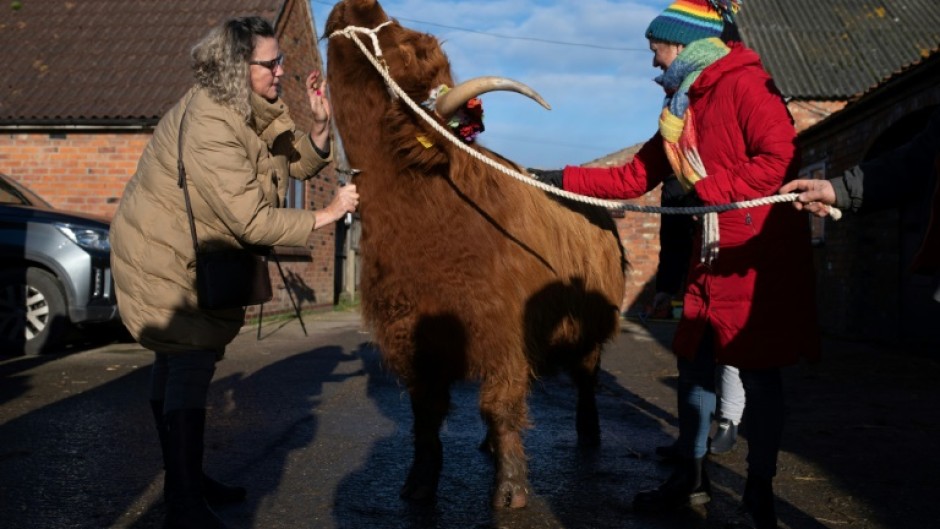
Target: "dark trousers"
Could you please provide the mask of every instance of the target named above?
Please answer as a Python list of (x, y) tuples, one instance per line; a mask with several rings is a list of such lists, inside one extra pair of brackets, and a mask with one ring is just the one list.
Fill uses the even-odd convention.
[[(779, 368), (756, 370), (740, 369), (740, 376), (744, 387), (746, 402), (744, 416), (748, 445), (748, 475), (769, 479), (776, 475), (777, 457), (781, 443), (786, 413), (781, 372)], [(679, 374), (678, 388), (679, 426), (680, 431), (678, 443), (679, 453), (688, 458), (703, 458), (707, 452), (708, 437), (716, 406), (716, 369), (713, 330), (705, 333), (694, 360), (678, 358), (677, 362)]]
[(166, 353), (156, 352), (151, 375), (151, 401), (164, 401), (164, 413), (175, 410), (186, 409), (206, 409), (208, 390), (215, 371), (215, 364), (219, 355), (214, 351), (189, 351), (177, 353)]

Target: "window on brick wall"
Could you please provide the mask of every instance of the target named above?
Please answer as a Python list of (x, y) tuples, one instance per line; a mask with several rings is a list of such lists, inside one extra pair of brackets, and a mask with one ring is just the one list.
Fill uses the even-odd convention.
[[(825, 218), (820, 218), (813, 215), (809, 215), (809, 219), (811, 232), (811, 240), (814, 245), (822, 245), (825, 241)], [(807, 166), (801, 169), (798, 177), (801, 179), (826, 179), (826, 161), (821, 161)]]
[(305, 182), (290, 177), (287, 193), (285, 200), (285, 207), (290, 208), (305, 209)]

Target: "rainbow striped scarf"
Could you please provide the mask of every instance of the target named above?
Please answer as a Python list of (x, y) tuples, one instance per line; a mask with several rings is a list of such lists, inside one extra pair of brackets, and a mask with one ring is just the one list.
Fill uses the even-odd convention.
[(691, 190), (695, 183), (707, 175), (698, 152), (698, 145), (692, 110), (689, 106), (688, 90), (704, 69), (729, 53), (730, 49), (720, 38), (707, 38), (692, 42), (682, 50), (664, 74), (654, 80), (663, 86), (666, 92), (664, 107), (659, 120), (659, 128), (664, 141), (665, 152), (672, 168), (686, 192)]

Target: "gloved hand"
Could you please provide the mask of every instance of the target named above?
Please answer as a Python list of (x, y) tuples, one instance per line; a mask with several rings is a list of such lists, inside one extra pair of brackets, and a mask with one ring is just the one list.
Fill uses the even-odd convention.
[(528, 168), (527, 172), (533, 176), (539, 181), (557, 188), (563, 189), (563, 170), (545, 170)]
[(704, 206), (704, 204), (700, 197), (697, 194), (694, 188), (691, 190), (682, 197), (676, 203), (678, 207), (688, 207), (686, 208), (700, 207)]

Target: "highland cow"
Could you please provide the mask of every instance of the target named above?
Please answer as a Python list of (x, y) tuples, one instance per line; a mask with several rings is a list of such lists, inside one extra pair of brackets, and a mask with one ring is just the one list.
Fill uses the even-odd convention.
[[(526, 401), (532, 377), (565, 369), (577, 386), (576, 425), (580, 445), (596, 445), (601, 437), (594, 391), (602, 346), (618, 331), (618, 309), (624, 293), (625, 258), (614, 223), (606, 210), (558, 199), (482, 164), (444, 138), (394, 95), (360, 48), (343, 34), (329, 38), (327, 76), (335, 120), (351, 167), (362, 171), (354, 178), (361, 197), (361, 308), (385, 362), (407, 385), (414, 416), (414, 461), (401, 493), (405, 499), (429, 499), (436, 493), (443, 457), (439, 431), (449, 409), (451, 384), (464, 379), (480, 381), (479, 409), (488, 430), (485, 445), (495, 459), (494, 507), (525, 507), (528, 498), (527, 463), (521, 436), (529, 425)], [(508, 89), (541, 100), (533, 90), (516, 82), (486, 78), (455, 86), (448, 60), (435, 37), (410, 30), (393, 21), (375, 32), (389, 73), (413, 101), (422, 102), (441, 84), (453, 88), (435, 101), (434, 118), (444, 124), (472, 98), (492, 89)], [(350, 26), (376, 28), (389, 19), (375, 0), (343, 0), (335, 5), (326, 24), (326, 36)], [(472, 142), (472, 150), (518, 171), (518, 165)], [(361, 37), (372, 50), (369, 36)]]

